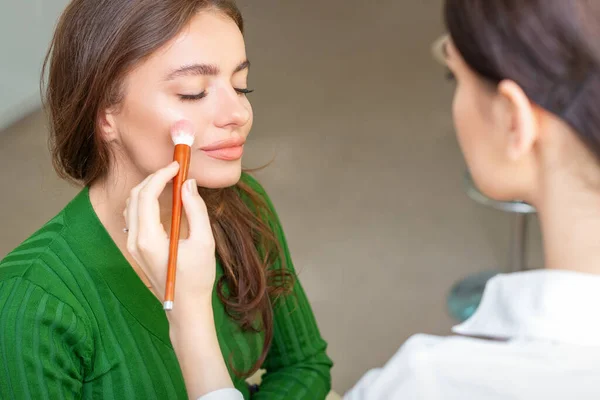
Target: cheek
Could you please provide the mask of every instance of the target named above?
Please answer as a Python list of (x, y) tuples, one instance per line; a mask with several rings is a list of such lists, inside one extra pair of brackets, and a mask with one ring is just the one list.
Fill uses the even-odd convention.
[(494, 139), (494, 127), (490, 118), (485, 116), (482, 108), (487, 106), (486, 99), (466, 90), (457, 89), (453, 105), (453, 115), (457, 137), (461, 149), (470, 173), (479, 190), (490, 198), (503, 200), (502, 185), (507, 177), (502, 174), (503, 169), (498, 146)]
[[(176, 97), (158, 93), (132, 94), (125, 99), (118, 121), (120, 136), (120, 149), (126, 160), (122, 167), (130, 169), (142, 179), (171, 162), (174, 148), (170, 134), (170, 127), (180, 119), (187, 119), (192, 122), (196, 130), (194, 149), (223, 139), (223, 129), (215, 126), (215, 119), (220, 117), (219, 103), (216, 98), (208, 98), (198, 101), (183, 102)], [(241, 171), (241, 161), (225, 162), (207, 157), (200, 151), (194, 150), (190, 170), (190, 178), (195, 178), (201, 186), (214, 188), (230, 186), (238, 182)], [(251, 105), (246, 98), (243, 104), (249, 114), (247, 122), (236, 129), (243, 137), (248, 135), (253, 123), (253, 114)]]
[(170, 135), (170, 128), (178, 120), (186, 115), (158, 96), (146, 96), (143, 100), (131, 95), (125, 102), (118, 120), (121, 148), (132, 167), (143, 176), (153, 173), (168, 164), (172, 159), (174, 147)]
[(470, 169), (471, 167), (473, 156), (477, 132), (479, 128), (475, 118), (469, 94), (462, 87), (458, 86), (455, 92), (452, 109), (455, 130), (460, 147)]
[(458, 87), (456, 91), (453, 104), (453, 117), (457, 139), (469, 170), (478, 186), (484, 181), (489, 174), (491, 166), (490, 164), (489, 143), (488, 138), (490, 127), (486, 126), (487, 125), (480, 114), (476, 98), (465, 88)]
[(150, 128), (136, 134), (132, 132), (127, 139), (125, 148), (129, 159), (137, 171), (144, 177), (155, 172), (159, 169), (165, 166), (172, 160), (173, 154), (173, 146), (169, 137), (167, 129), (159, 129), (155, 127), (151, 129)]

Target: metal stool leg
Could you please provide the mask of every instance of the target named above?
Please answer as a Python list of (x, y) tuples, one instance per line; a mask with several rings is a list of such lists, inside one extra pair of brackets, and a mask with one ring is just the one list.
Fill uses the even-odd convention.
[(526, 270), (526, 255), (527, 231), (528, 215), (521, 213), (514, 213), (511, 223), (511, 234), (509, 256), (509, 265), (508, 272), (514, 272), (522, 271)]

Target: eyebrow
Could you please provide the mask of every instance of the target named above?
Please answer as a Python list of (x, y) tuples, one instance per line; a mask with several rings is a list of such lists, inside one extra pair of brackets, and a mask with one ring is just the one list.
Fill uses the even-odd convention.
[[(180, 77), (201, 75), (206, 76), (215, 76), (220, 74), (220, 70), (218, 66), (211, 64), (193, 64), (191, 65), (187, 65), (177, 69), (171, 72), (166, 76), (165, 80), (172, 80)], [(250, 65), (250, 60), (245, 60), (236, 67), (233, 73), (234, 74), (243, 70), (249, 69)]]

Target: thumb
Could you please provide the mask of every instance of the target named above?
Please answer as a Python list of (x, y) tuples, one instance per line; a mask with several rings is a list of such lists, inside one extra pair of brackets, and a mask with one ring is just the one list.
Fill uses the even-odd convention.
[(196, 180), (190, 179), (185, 182), (183, 189), (183, 193), (182, 200), (189, 226), (189, 239), (192, 241), (197, 241), (205, 243), (213, 243), (211, 227), (206, 205), (198, 191)]

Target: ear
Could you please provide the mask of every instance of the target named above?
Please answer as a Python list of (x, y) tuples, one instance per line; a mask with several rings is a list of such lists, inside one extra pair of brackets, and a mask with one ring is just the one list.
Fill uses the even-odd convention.
[(102, 139), (108, 142), (112, 142), (118, 140), (118, 134), (116, 113), (116, 109), (109, 108), (101, 111), (98, 117), (98, 125)]
[(539, 131), (539, 127), (536, 108), (531, 102), (523, 90), (518, 84), (511, 80), (504, 80), (498, 85), (497, 92), (501, 106), (501, 119), (502, 127), (505, 131), (507, 140), (507, 144), (506, 149), (508, 157), (512, 160), (516, 160), (521, 158), (525, 155), (530, 152), (538, 138)]

